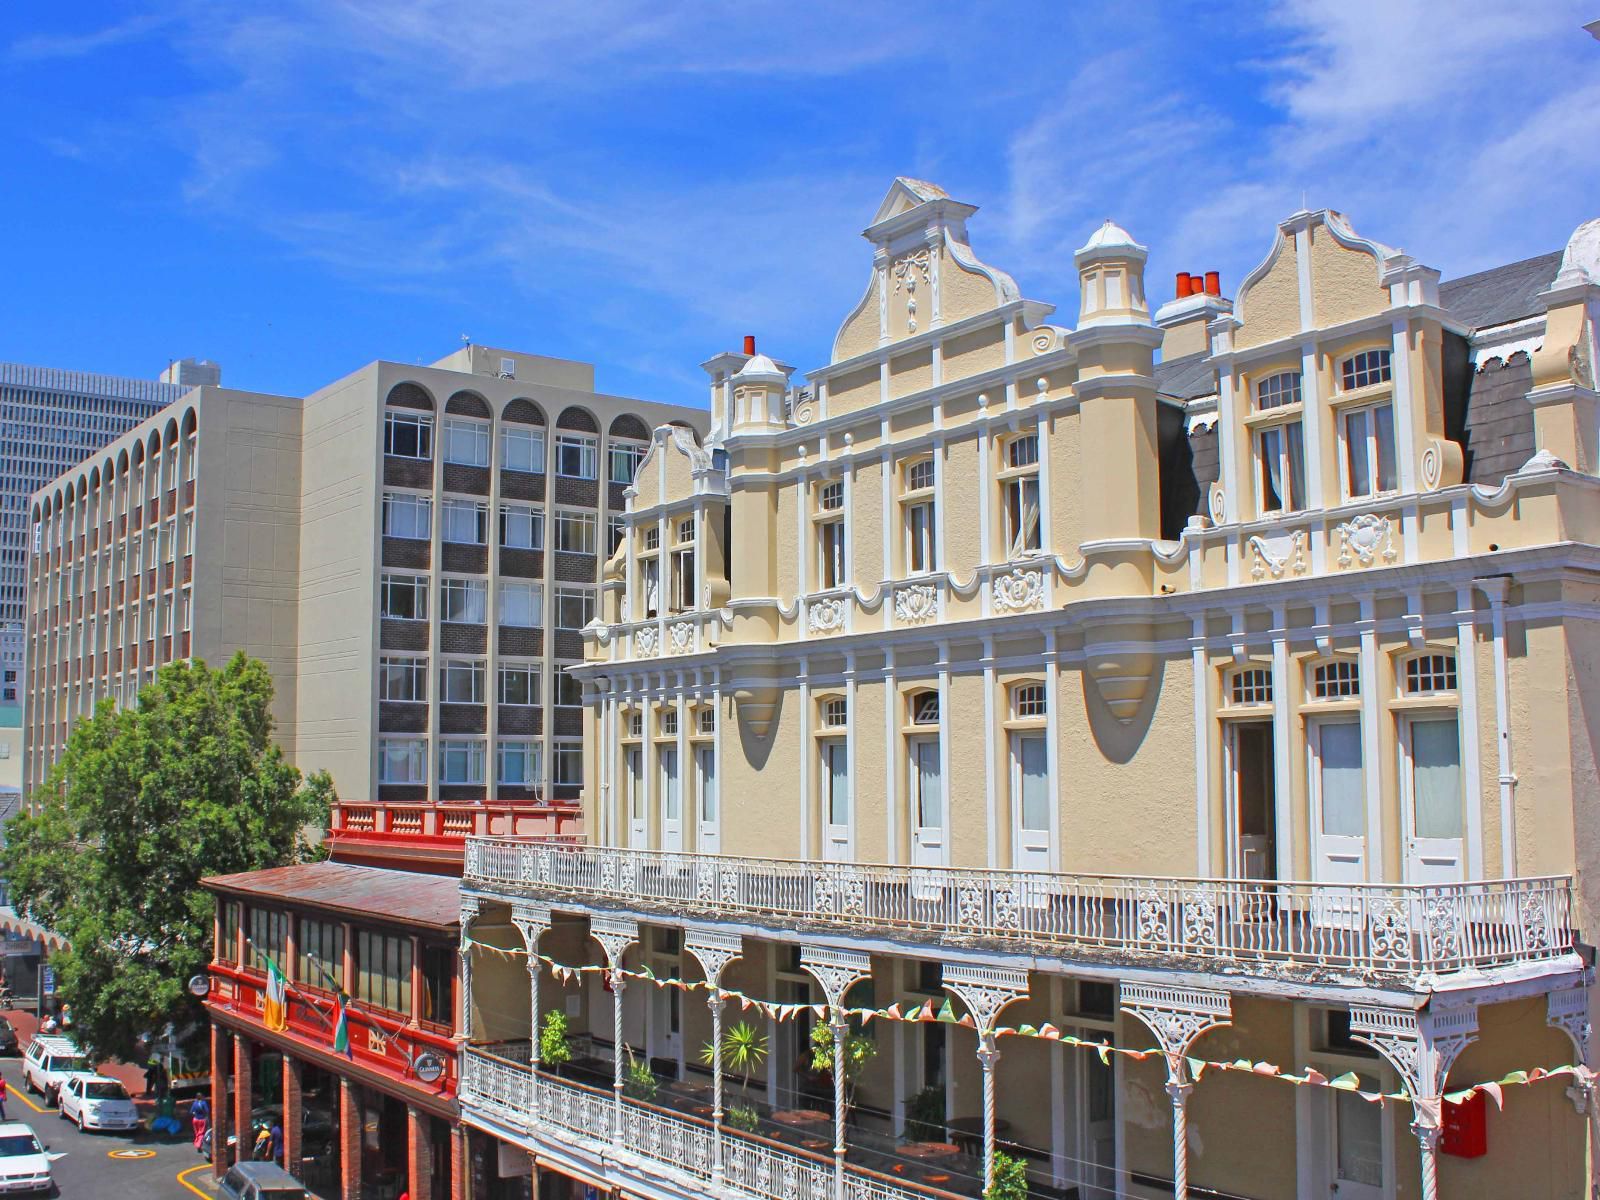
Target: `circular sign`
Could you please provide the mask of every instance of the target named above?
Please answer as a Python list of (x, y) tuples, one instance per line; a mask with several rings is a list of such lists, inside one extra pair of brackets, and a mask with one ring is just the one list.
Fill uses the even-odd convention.
[(417, 1056), (413, 1064), (414, 1073), (421, 1082), (430, 1084), (437, 1081), (444, 1074), (444, 1063), (437, 1054), (426, 1052)]
[(208, 976), (203, 974), (197, 974), (188, 981), (187, 988), (191, 994), (202, 998), (209, 994), (211, 987), (211, 982)]
[(142, 1160), (156, 1157), (156, 1151), (148, 1149), (127, 1148), (108, 1152), (108, 1158), (123, 1160)]

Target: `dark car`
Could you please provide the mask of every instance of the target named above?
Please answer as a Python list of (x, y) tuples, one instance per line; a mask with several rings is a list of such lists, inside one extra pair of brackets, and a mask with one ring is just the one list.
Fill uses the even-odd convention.
[(18, 1054), (19, 1047), (17, 1035), (15, 1030), (7, 1018), (0, 1016), (0, 1054)]
[(243, 1162), (230, 1168), (218, 1186), (219, 1195), (227, 1200), (307, 1200), (308, 1194), (301, 1183), (277, 1164), (261, 1162)]

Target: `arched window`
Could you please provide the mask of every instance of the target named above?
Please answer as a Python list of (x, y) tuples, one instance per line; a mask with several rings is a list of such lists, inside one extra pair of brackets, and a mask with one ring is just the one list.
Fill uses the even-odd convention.
[(1405, 696), (1426, 696), (1455, 692), (1457, 688), (1456, 660), (1453, 654), (1442, 652), (1433, 652), (1416, 655), (1405, 660), (1402, 672), (1402, 689)]
[(1274, 698), (1271, 671), (1264, 667), (1246, 667), (1233, 671), (1229, 677), (1228, 700), (1231, 705), (1242, 707), (1271, 704)]

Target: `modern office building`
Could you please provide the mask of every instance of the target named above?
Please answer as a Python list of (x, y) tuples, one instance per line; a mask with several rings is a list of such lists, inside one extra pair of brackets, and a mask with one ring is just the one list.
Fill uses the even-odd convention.
[(650, 427), (671, 422), (704, 429), (704, 412), (599, 394), (587, 365), (470, 345), (428, 368), (378, 361), (301, 399), (203, 385), (34, 493), (35, 551), (29, 560), (25, 783), (32, 787), (62, 751), (73, 722), (103, 697), (127, 703), (162, 663), (194, 656), (215, 664), (241, 649), (267, 662), (275, 680), (277, 737), (302, 769), (329, 769), (342, 796), (404, 805), (421, 830), (457, 819), (427, 806), (460, 801), (577, 801), (582, 770), (580, 692), (563, 668), (582, 659), (581, 629), (595, 614), (600, 563), (620, 533), (622, 494), (647, 447)]
[[(979, 1193), (998, 1167), (1020, 1163), (1030, 1188), (1052, 1197), (1233, 1197), (1576, 1196), (1590, 1192), (1589, 951), (1600, 888), (1593, 859), (1600, 466), (1595, 379), (1600, 221), (1580, 227), (1564, 250), (1453, 281), (1327, 211), (1298, 211), (1262, 234), (1266, 256), (1228, 301), (1214, 275), (1179, 276), (1176, 297), (1152, 314), (1142, 245), (1109, 221), (1076, 252), (1082, 299), (1071, 329), (971, 248), (968, 205), (902, 178), (869, 224), (865, 292), (804, 389), (764, 353), (712, 358), (712, 439), (657, 426), (632, 488), (587, 651), (583, 843), (469, 838), (463, 880), (463, 1122), (538, 1169), (650, 1200), (893, 1200)], [(551, 1013), (568, 1026), (558, 1071), (535, 1036)], [(490, 1196), (528, 1194), (511, 1176)]]

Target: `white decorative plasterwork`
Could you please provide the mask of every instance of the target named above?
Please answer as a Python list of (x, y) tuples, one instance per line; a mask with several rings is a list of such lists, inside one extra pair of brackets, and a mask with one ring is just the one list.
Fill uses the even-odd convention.
[(722, 972), (730, 962), (742, 957), (742, 939), (739, 935), (700, 929), (689, 929), (684, 940), (684, 949), (695, 957), (703, 968), (708, 983), (715, 986), (719, 983)]
[(1547, 999), (1547, 1024), (1565, 1032), (1571, 1040), (1580, 1062), (1588, 1066), (1591, 1027), (1588, 1012), (1588, 997), (1585, 988), (1572, 988), (1550, 993)]
[(1437, 442), (1431, 442), (1423, 452), (1420, 462), (1421, 479), (1424, 490), (1431, 491), (1437, 490), (1442, 480), (1443, 462), (1442, 452)]
[(658, 631), (654, 625), (647, 625), (635, 631), (635, 649), (637, 656), (648, 657), (656, 654), (658, 643)]
[(813, 601), (807, 606), (807, 626), (810, 633), (832, 634), (842, 629), (845, 623), (846, 601), (842, 598), (825, 598)]
[(1210, 488), (1208, 508), (1214, 525), (1221, 525), (1225, 523), (1227, 512), (1225, 491), (1219, 483), (1213, 483)]
[(961, 1000), (971, 1013), (981, 1034), (993, 1030), (996, 1018), (1006, 1005), (1028, 994), (1028, 976), (1026, 971), (1018, 969), (978, 967), (959, 964), (948, 964), (942, 970), (942, 986)]
[(1340, 539), (1340, 553), (1337, 561), (1341, 568), (1349, 567), (1354, 560), (1362, 566), (1371, 566), (1379, 556), (1386, 563), (1393, 563), (1398, 556), (1394, 546), (1393, 527), (1390, 519), (1372, 514), (1362, 514), (1336, 526)]
[(894, 262), (892, 269), (894, 291), (897, 295), (904, 289), (906, 296), (907, 331), (914, 334), (917, 329), (917, 306), (916, 293), (919, 282), (930, 283), (930, 250), (925, 247), (908, 254)]
[(846, 993), (855, 982), (871, 976), (870, 956), (862, 952), (837, 949), (801, 946), (800, 966), (814, 976), (822, 987), (829, 1007), (841, 1007)]
[(1438, 1100), (1451, 1067), (1465, 1047), (1477, 1038), (1477, 1011), (1472, 1007), (1419, 1013), (1413, 1009), (1352, 1005), (1350, 1011), (1351, 1036), (1375, 1048), (1400, 1074), (1413, 1101), (1419, 1125), (1437, 1126), (1440, 1117)]
[(694, 647), (694, 626), (692, 622), (686, 621), (680, 621), (669, 626), (669, 653), (674, 654), (682, 654), (691, 651)]
[(1146, 1025), (1156, 1037), (1162, 1051), (1171, 1059), (1182, 1058), (1201, 1033), (1231, 1022), (1231, 998), (1229, 993), (1164, 985), (1123, 982), (1120, 986), (1121, 1007)]
[(1043, 570), (1018, 567), (995, 577), (992, 582), (992, 595), (995, 608), (1001, 612), (1023, 612), (1041, 610), (1044, 605), (1045, 579)]
[(590, 934), (602, 947), (606, 954), (609, 965), (614, 969), (620, 968), (625, 951), (638, 940), (638, 926), (636, 921), (630, 918), (605, 915), (595, 915), (590, 918)]
[(549, 903), (519, 901), (513, 906), (512, 922), (521, 933), (530, 956), (529, 960), (530, 970), (535, 968), (537, 961), (533, 956), (538, 953), (539, 940), (543, 933), (550, 928), (552, 921), (552, 911)]
[(933, 619), (937, 614), (937, 590), (933, 584), (911, 584), (896, 588), (894, 595), (894, 608), (896, 621), (903, 624), (920, 624)]
[(1297, 575), (1303, 575), (1307, 569), (1306, 549), (1307, 537), (1305, 530), (1294, 530), (1285, 540), (1281, 538), (1271, 540), (1259, 534), (1249, 537), (1248, 544), (1252, 554), (1251, 576), (1258, 581), (1268, 576), (1275, 580), (1281, 579), (1288, 570)]

